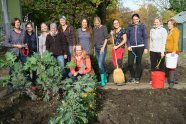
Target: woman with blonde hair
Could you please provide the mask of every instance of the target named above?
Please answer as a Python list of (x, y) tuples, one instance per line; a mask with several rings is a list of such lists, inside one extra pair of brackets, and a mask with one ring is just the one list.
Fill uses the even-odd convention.
[(101, 24), (101, 19), (99, 17), (95, 17), (94, 20), (94, 26), (93, 30), (94, 44), (96, 56), (97, 62), (98, 60), (99, 71), (101, 79), (100, 83), (98, 83), (102, 86), (105, 86), (107, 82), (107, 76), (106, 71), (104, 65), (105, 60), (107, 52), (107, 40), (108, 34), (107, 27)]
[[(177, 25), (176, 21), (173, 19), (169, 19), (167, 23), (168, 23), (168, 27), (169, 31), (168, 30), (168, 35), (166, 43), (166, 53), (172, 53), (173, 57), (175, 54), (179, 54), (179, 50), (178, 45), (179, 41), (180, 33), (179, 29), (176, 27)], [(168, 69), (169, 73), (168, 79), (169, 87), (170, 88), (172, 88), (175, 83), (175, 76), (176, 68), (172, 69)]]
[[(150, 55), (151, 67), (151, 71), (163, 71), (163, 72), (165, 71), (165, 67), (164, 63), (165, 59), (164, 54), (165, 50), (165, 46), (167, 37), (167, 32), (165, 28), (163, 27), (161, 19), (157, 17), (157, 18), (154, 19), (154, 26), (151, 28), (150, 33)], [(156, 66), (157, 66), (159, 62), (161, 62), (158, 69)]]
[(75, 63), (76, 67), (74, 68), (70, 68), (70, 70), (69, 77), (73, 79), (73, 80), (77, 80), (78, 75), (79, 76), (82, 76), (91, 72), (92, 68), (91, 63), (90, 56), (87, 54), (86, 53), (81, 45), (76, 45), (74, 48), (74, 52), (72, 57), (71, 60), (71, 61)]

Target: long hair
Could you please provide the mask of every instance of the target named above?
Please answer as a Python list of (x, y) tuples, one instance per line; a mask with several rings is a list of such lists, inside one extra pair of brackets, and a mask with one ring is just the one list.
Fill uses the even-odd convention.
[(82, 21), (85, 20), (86, 20), (87, 24), (86, 31), (90, 33), (92, 33), (92, 29), (90, 25), (89, 26), (89, 22), (88, 19), (84, 17), (83, 19), (82, 17), (81, 24), (81, 28), (82, 26)]
[(82, 52), (83, 56), (83, 60), (84, 59), (88, 56), (87, 55), (85, 51), (81, 45), (80, 44), (76, 44), (78, 45), (74, 46), (72, 59), (71, 60), (76, 63), (76, 51), (77, 47), (81, 47)]

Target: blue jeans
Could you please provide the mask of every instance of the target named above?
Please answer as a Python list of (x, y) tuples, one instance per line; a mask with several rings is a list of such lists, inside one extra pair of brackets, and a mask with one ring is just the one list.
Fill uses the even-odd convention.
[(63, 79), (65, 79), (67, 76), (65, 68), (65, 60), (63, 55), (58, 55), (60, 56), (54, 56), (57, 60), (60, 65), (61, 66)]
[(96, 48), (95, 50), (96, 54), (96, 56), (98, 63), (100, 73), (103, 74), (105, 73), (105, 69), (104, 64), (107, 52), (107, 48), (104, 49), (104, 53), (101, 53), (100, 55), (100, 48)]

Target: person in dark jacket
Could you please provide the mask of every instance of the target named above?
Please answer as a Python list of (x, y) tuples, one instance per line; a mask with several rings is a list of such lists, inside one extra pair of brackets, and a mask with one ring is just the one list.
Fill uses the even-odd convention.
[(50, 31), (46, 38), (46, 50), (47, 50), (52, 53), (52, 54), (57, 60), (61, 65), (62, 71), (63, 71), (62, 74), (65, 75), (65, 73), (66, 73), (64, 68), (65, 64), (64, 62), (66, 58), (67, 60), (68, 47), (64, 34), (60, 32), (58, 32), (56, 23), (51, 23), (50, 26)]
[[(133, 14), (132, 17), (132, 24), (129, 24), (127, 31), (127, 35), (128, 55), (128, 65), (131, 77), (131, 78), (128, 83), (139, 83), (141, 77), (142, 69), (141, 62), (143, 53), (148, 53), (147, 46), (147, 33), (146, 28), (144, 24), (140, 22), (140, 16), (137, 14)], [(136, 67), (134, 70), (134, 60), (136, 60)]]
[(59, 29), (60, 32), (63, 32), (64, 36), (65, 36), (68, 47), (68, 59), (71, 60), (71, 57), (73, 52), (73, 48), (75, 45), (75, 34), (73, 26), (69, 24), (67, 24), (66, 17), (64, 16), (59, 16), (59, 20), (60, 24)]
[[(33, 53), (37, 52), (37, 41), (36, 34), (33, 30), (33, 27), (32, 22), (28, 22), (25, 26), (26, 30), (25, 34), (24, 43), (27, 45), (29, 52), (28, 56), (31, 56), (33, 55)], [(26, 72), (28, 73), (28, 78), (32, 80), (30, 81), (32, 81), (32, 88), (34, 88), (36, 84), (35, 85), (36, 79), (36, 71), (33, 71), (32, 74), (32, 79), (30, 75), (30, 72)], [(24, 56), (25, 60), (24, 58), (24, 62), (26, 62), (26, 58), (27, 56)]]

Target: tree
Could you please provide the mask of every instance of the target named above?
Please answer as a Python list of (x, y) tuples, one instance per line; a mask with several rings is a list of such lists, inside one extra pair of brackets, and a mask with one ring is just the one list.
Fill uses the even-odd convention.
[(149, 1), (153, 3), (159, 8), (162, 10), (169, 10), (176, 11), (178, 13), (182, 11), (185, 11), (186, 9), (186, 0), (147, 0), (145, 1)]
[(171, 18), (176, 15), (176, 12), (174, 11), (168, 10), (164, 10), (166, 11), (161, 12), (161, 15), (163, 23), (165, 23)]
[(89, 20), (93, 20), (92, 19), (96, 14), (100, 15), (103, 19), (104, 21), (105, 16), (105, 12), (107, 7), (112, 5), (116, 4), (118, 0), (21, 0), (22, 5), (23, 15), (27, 15), (25, 14), (29, 13), (29, 18), (34, 21), (36, 25), (38, 25), (42, 22), (49, 22), (47, 23), (54, 22), (58, 22), (58, 19), (59, 15), (64, 15), (66, 16), (68, 20), (73, 26), (78, 27), (80, 26), (80, 22), (83, 17), (85, 17)]
[(169, 9), (177, 12), (178, 13), (184, 11), (186, 11), (186, 0), (170, 0), (170, 5), (171, 5)]
[(157, 7), (151, 4), (146, 4), (148, 5), (142, 5), (140, 9), (135, 12), (138, 13), (140, 16), (141, 21), (146, 25), (147, 29), (148, 33), (149, 32), (151, 27), (152, 27), (154, 18), (158, 17), (159, 15), (158, 16), (158, 11)]

